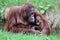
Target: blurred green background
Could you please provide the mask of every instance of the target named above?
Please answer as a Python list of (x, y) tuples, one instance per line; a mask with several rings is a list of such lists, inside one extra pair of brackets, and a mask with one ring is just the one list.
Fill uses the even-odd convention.
[[(0, 40), (60, 40), (60, 34), (52, 35), (48, 36), (44, 35), (43, 36), (39, 35), (40, 36), (29, 34), (31, 35), (21, 34), (16, 34), (8, 33), (4, 31), (1, 31), (4, 30), (3, 28), (5, 28), (4, 25), (5, 27), (4, 23), (5, 25), (4, 18), (5, 13), (4, 12), (6, 11), (2, 11), (6, 9), (4, 8), (8, 8), (12, 6), (19, 6), (25, 3), (30, 2), (42, 13), (40, 14), (45, 14), (45, 11), (47, 11), (54, 8), (54, 7), (58, 9), (60, 12), (60, 0), (0, 0), (0, 29), (1, 29), (3, 30), (0, 30)], [(57, 14), (58, 14), (58, 13), (57, 12)]]

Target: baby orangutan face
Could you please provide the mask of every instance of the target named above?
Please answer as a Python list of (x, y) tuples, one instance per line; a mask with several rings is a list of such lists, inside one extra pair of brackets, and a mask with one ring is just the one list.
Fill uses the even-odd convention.
[(36, 25), (39, 25), (41, 22), (41, 18), (38, 16), (36, 16), (35, 22), (36, 20)]

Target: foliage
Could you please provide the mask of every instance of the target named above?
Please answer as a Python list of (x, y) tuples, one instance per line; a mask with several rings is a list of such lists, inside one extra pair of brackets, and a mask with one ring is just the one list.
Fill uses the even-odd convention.
[(47, 0), (49, 1), (45, 0), (37, 0), (39, 1), (35, 0), (12, 0), (14, 1), (10, 0), (0, 0), (0, 8), (4, 7), (8, 7), (12, 6), (21, 5), (25, 3), (29, 2), (33, 3), (35, 7), (39, 9), (39, 10), (42, 14), (46, 11), (44, 10), (48, 10), (51, 6), (52, 8), (54, 4), (52, 1), (53, 0)]

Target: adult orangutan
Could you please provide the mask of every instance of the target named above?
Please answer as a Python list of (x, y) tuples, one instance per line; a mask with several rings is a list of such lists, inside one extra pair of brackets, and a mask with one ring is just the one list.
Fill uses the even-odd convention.
[(6, 31), (16, 33), (20, 32), (27, 33), (33, 33), (36, 34), (34, 33), (39, 34), (48, 34), (46, 35), (50, 34), (51, 30), (50, 25), (43, 15), (41, 15), (37, 9), (30, 3), (27, 3), (21, 6), (15, 6), (10, 8), (8, 15), (8, 20), (6, 24)]

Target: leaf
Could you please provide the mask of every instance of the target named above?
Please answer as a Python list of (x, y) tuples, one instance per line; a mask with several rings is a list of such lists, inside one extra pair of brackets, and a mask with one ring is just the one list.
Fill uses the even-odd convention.
[(43, 8), (46, 10), (50, 8), (48, 7)]
[(44, 14), (45, 10), (43, 9), (39, 11), (42, 13), (40, 14)]
[(44, 8), (44, 6), (40, 5), (39, 6), (40, 8)]

